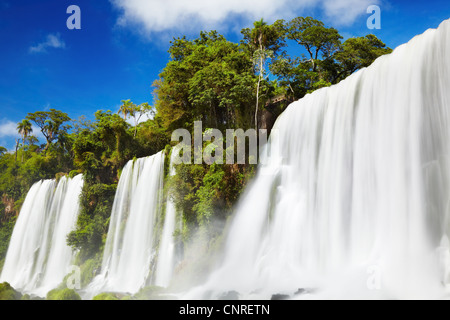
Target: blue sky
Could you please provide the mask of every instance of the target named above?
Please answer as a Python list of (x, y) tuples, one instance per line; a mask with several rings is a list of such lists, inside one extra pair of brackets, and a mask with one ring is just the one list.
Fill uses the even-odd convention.
[[(282, 18), (288, 20), (296, 16), (313, 16), (338, 29), (345, 38), (374, 33), (389, 46), (394, 48), (430, 28), (435, 28), (444, 20), (450, 18), (450, 0), (426, 1), (357, 0), (134, 0), (0, 0), (0, 145), (12, 149), (14, 145), (16, 123), (23, 119), (28, 113), (53, 108), (67, 112), (72, 119), (85, 115), (89, 120), (98, 109), (117, 111), (121, 100), (130, 99), (136, 103), (153, 102), (151, 85), (169, 59), (167, 52), (171, 38), (183, 35), (193, 38), (202, 30), (216, 29), (232, 41), (239, 41), (241, 29), (262, 18), (269, 22)], [(370, 4), (377, 4), (381, 9), (382, 30), (368, 30), (366, 24), (369, 14), (365, 11)], [(65, 24), (69, 16), (66, 11), (71, 4), (81, 8), (81, 30), (69, 30)]]

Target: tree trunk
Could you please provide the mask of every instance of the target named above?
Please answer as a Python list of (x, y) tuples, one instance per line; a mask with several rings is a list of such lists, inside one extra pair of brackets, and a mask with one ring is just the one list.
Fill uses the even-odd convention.
[(15, 160), (17, 163), (17, 154), (19, 145), (20, 139), (16, 139), (15, 155)]
[(255, 130), (258, 130), (258, 118), (259, 100), (259, 95), (260, 87), (261, 77), (259, 77), (257, 87), (256, 101), (255, 118)]
[(50, 145), (50, 140), (47, 140), (47, 143), (44, 149), (44, 153), (47, 151)]
[(120, 134), (116, 134), (116, 147), (118, 158), (121, 159), (121, 154), (120, 150), (121, 146), (120, 141), (121, 139)]
[(262, 44), (262, 40), (260, 35), (259, 43), (260, 41), (260, 67), (258, 80), (257, 89), (256, 100), (255, 119), (255, 130), (258, 131), (258, 117), (259, 103), (260, 85), (262, 80), (264, 69), (264, 58), (263, 53), (264, 55)]

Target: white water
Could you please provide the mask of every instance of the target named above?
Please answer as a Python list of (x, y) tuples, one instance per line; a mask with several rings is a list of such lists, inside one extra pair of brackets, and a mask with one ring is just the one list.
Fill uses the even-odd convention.
[(448, 279), (449, 255), (450, 151), (450, 20), (445, 22), (436, 30), (430, 30), (396, 49), (393, 54), (379, 58), (370, 68), (361, 70), (336, 86), (320, 90), (289, 106), (276, 122), (269, 146), (274, 150), (243, 197), (229, 233), (223, 261), (207, 283), (190, 291), (184, 298), (205, 298), (207, 292), (212, 292), (212, 299), (231, 290), (239, 292), (241, 298), (270, 298), (272, 294), (287, 294), (292, 297), (300, 289), (310, 288), (309, 294), (297, 294), (295, 298), (433, 298), (446, 296), (443, 279)]
[(100, 275), (96, 277), (88, 289), (89, 294), (94, 294), (107, 291), (136, 293), (139, 289), (148, 284), (151, 266), (155, 253), (154, 228), (161, 209), (161, 200), (164, 171), (164, 151), (150, 157), (129, 161), (122, 172), (116, 193), (112, 211), (109, 229), (103, 258), (102, 271)]
[(66, 245), (66, 235), (74, 229), (79, 211), (79, 198), (83, 184), (83, 177), (79, 175), (72, 179), (63, 178), (57, 183), (53, 180), (40, 181), (32, 186), (26, 198), (12, 234), (0, 282), (7, 281), (15, 288), (23, 292), (42, 296), (59, 285), (67, 273), (73, 258), (72, 249)]
[[(155, 286), (165, 287), (169, 286), (173, 274), (175, 263), (175, 240), (173, 235), (176, 229), (177, 218), (175, 205), (170, 195), (169, 194), (166, 204), (165, 218), (161, 240), (159, 247), (155, 281)], [(174, 160), (177, 155), (178, 149), (176, 146), (172, 151), (169, 170), (169, 175), (173, 177), (176, 173), (174, 164)]]

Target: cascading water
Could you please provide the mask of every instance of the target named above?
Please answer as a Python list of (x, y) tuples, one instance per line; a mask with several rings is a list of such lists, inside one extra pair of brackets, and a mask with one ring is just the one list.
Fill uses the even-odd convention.
[(336, 86), (319, 90), (290, 105), (276, 122), (269, 145), (272, 150), (241, 202), (229, 233), (222, 264), (211, 276), (207, 283), (190, 291), (184, 298), (217, 297), (224, 292), (237, 291), (241, 298), (270, 298), (272, 294), (285, 294), (299, 298), (432, 298), (445, 296), (445, 281), (448, 277), (449, 257), (450, 136), (450, 20), (442, 23), (438, 30), (430, 30), (399, 47), (390, 55), (377, 59), (371, 67), (361, 70)]
[(79, 198), (83, 185), (83, 178), (81, 174), (72, 179), (62, 178), (58, 183), (53, 180), (41, 181), (33, 185), (26, 197), (12, 235), (0, 280), (9, 282), (13, 287), (23, 292), (44, 296), (49, 291), (59, 285), (67, 273), (73, 258), (72, 249), (66, 245), (66, 236), (75, 226), (79, 211)]
[(150, 268), (155, 254), (154, 243), (155, 232), (154, 228), (161, 209), (161, 200), (164, 172), (164, 151), (150, 157), (129, 161), (122, 172), (116, 193), (112, 211), (109, 229), (105, 247), (101, 274), (97, 276), (87, 290), (91, 295), (102, 291), (128, 292), (135, 293), (142, 287), (146, 285), (150, 272)]
[[(159, 249), (157, 266), (156, 271), (155, 284), (156, 286), (167, 287), (170, 283), (174, 269), (175, 259), (175, 241), (173, 235), (176, 229), (177, 217), (175, 205), (169, 194), (166, 206), (165, 219)], [(173, 177), (176, 173), (174, 164), (174, 160), (179, 150), (176, 146), (172, 151), (169, 170), (169, 175)]]

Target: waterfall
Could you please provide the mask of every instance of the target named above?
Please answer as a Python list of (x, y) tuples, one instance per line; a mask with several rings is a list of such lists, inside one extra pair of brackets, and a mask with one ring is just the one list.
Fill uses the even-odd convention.
[[(163, 287), (167, 287), (170, 283), (172, 277), (175, 261), (175, 243), (173, 235), (176, 229), (177, 218), (175, 205), (170, 195), (169, 194), (166, 204), (165, 219), (159, 249), (155, 281), (155, 285)], [(174, 163), (175, 158), (179, 150), (176, 146), (172, 151), (171, 155), (169, 171), (169, 176), (174, 176), (176, 173)]]
[(102, 270), (100, 275), (96, 277), (88, 289), (91, 294), (106, 291), (125, 292), (136, 293), (139, 289), (147, 284), (155, 254), (155, 226), (161, 210), (161, 200), (164, 172), (164, 151), (150, 157), (129, 161), (124, 168), (121, 175), (115, 197), (111, 215), (110, 224), (103, 257)]
[(54, 180), (44, 180), (33, 185), (27, 195), (12, 234), (0, 282), (7, 281), (15, 288), (23, 292), (42, 296), (59, 285), (67, 273), (73, 258), (72, 249), (66, 245), (66, 235), (74, 229), (79, 211), (79, 198), (83, 184), (83, 178), (81, 174), (71, 179), (64, 177), (58, 182)]
[(319, 90), (290, 105), (277, 121), (271, 135), (269, 156), (259, 168), (257, 176), (241, 200), (228, 235), (222, 263), (205, 284), (190, 291), (185, 298), (217, 297), (224, 292), (237, 291), (241, 298), (269, 298), (274, 294), (283, 294), (298, 298), (431, 298), (444, 296), (448, 277), (450, 176), (450, 20), (442, 23), (438, 29), (429, 30), (396, 49), (392, 54), (379, 58), (368, 68), (359, 71), (337, 85)]

